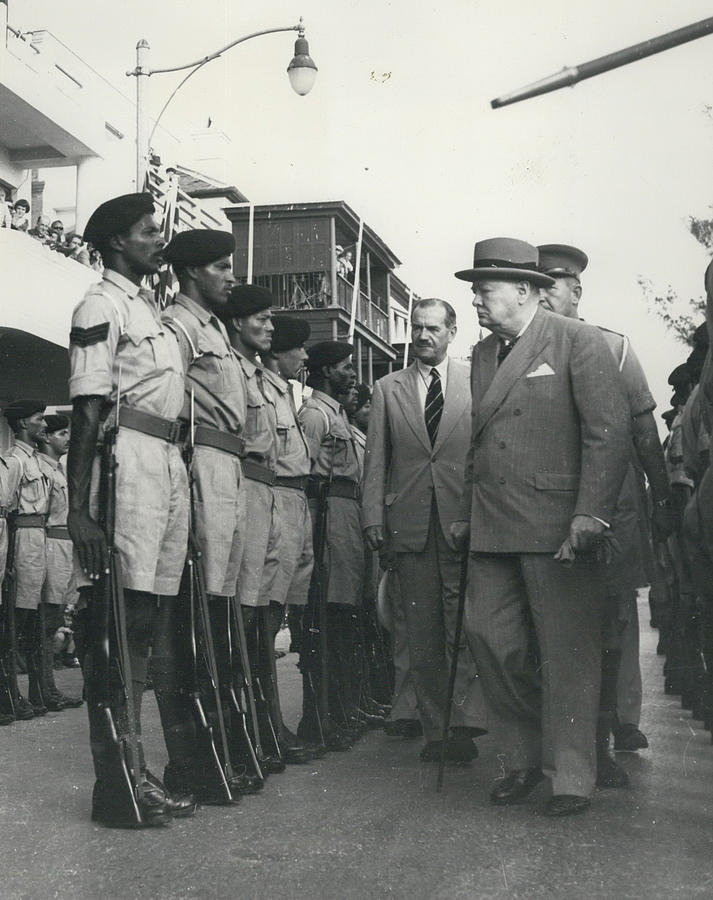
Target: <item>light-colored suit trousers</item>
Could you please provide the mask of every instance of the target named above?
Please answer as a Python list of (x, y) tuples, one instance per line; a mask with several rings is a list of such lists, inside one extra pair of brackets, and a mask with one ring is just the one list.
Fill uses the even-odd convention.
[(595, 736), (601, 676), (601, 599), (605, 585), (597, 567), (579, 560), (570, 569), (555, 561), (551, 554), (472, 554), (464, 630), (477, 664), (487, 705), (489, 726), (496, 735), (496, 752), (502, 756), (506, 770), (539, 767), (552, 781), (553, 794), (590, 795), (596, 780)]
[[(441, 740), (450, 666), (454, 644), (461, 560), (461, 555), (449, 547), (443, 534), (435, 505), (431, 511), (427, 541), (423, 552), (401, 552), (396, 554), (396, 566), (407, 627), (412, 678), (426, 742)], [(451, 726), (466, 726), (485, 729), (485, 710), (482, 692), (472, 656), (463, 637), (459, 653), (453, 704), (451, 712)]]

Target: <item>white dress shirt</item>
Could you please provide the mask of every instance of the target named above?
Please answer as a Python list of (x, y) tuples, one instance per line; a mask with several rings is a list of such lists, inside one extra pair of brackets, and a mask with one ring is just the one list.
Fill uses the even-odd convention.
[(448, 367), (449, 358), (445, 357), (440, 364), (434, 366), (424, 363), (418, 358), (416, 362), (418, 375), (418, 386), (419, 398), (421, 409), (425, 411), (425, 407), (428, 388), (431, 383), (431, 372), (434, 368), (438, 371), (441, 381), (442, 393), (445, 401)]

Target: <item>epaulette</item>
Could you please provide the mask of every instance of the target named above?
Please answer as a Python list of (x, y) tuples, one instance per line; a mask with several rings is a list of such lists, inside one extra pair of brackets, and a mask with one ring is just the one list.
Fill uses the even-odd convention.
[(596, 327), (603, 332), (614, 335), (620, 338), (622, 342), (620, 358), (618, 362), (618, 370), (622, 372), (627, 357), (630, 344), (628, 337), (625, 335), (600, 325)]

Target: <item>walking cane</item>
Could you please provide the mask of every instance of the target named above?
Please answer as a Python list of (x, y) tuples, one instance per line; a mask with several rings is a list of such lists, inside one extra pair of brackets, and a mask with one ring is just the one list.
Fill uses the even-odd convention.
[(437, 779), (436, 791), (440, 792), (442, 788), (444, 775), (447, 736), (450, 727), (451, 711), (454, 695), (459, 650), (462, 632), (467, 585), (468, 565), (468, 551), (463, 554), (460, 571), (458, 604), (452, 656), (442, 736), (441, 749)]

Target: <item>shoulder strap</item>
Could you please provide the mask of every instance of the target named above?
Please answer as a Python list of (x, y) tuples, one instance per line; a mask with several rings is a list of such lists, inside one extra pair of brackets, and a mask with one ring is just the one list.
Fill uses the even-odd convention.
[(620, 372), (623, 371), (623, 368), (626, 361), (630, 344), (627, 336), (622, 334), (622, 349), (621, 356), (618, 368)]
[(189, 345), (192, 355), (191, 363), (193, 363), (204, 354), (197, 350), (193, 341), (187, 329), (179, 319), (171, 317), (171, 324), (172, 324), (178, 327), (184, 335)]
[(123, 336), (126, 332), (126, 325), (123, 318), (121, 311), (114, 297), (113, 298), (109, 292), (106, 296), (107, 296), (113, 306), (118, 320), (120, 336)]

